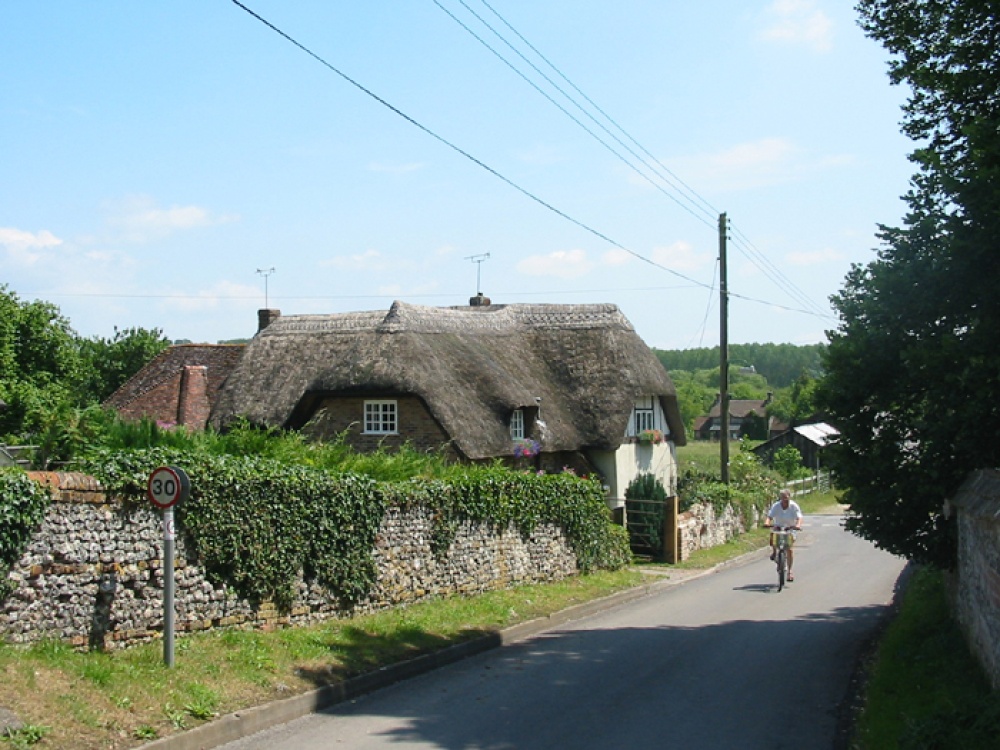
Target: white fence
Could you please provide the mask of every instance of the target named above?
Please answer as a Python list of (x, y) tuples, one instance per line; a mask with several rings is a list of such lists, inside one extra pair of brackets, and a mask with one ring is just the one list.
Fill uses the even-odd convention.
[(832, 485), (831, 471), (821, 471), (809, 477), (802, 479), (787, 482), (785, 486), (791, 491), (793, 496), (799, 496), (809, 494), (813, 492), (826, 492), (830, 490)]

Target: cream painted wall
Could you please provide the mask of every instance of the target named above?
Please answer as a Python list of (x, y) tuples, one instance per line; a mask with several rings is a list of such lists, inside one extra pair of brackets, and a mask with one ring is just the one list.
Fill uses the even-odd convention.
[(676, 495), (677, 477), (676, 449), (672, 441), (667, 440), (657, 445), (629, 441), (622, 444), (617, 451), (594, 452), (590, 457), (603, 476), (608, 487), (608, 503), (613, 508), (624, 505), (625, 491), (631, 481), (641, 473), (651, 473), (658, 477), (669, 495)]

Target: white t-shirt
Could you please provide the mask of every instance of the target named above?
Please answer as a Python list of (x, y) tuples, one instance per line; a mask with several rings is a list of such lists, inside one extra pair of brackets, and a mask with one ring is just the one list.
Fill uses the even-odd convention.
[(789, 500), (788, 507), (783, 509), (780, 499), (773, 504), (767, 514), (772, 520), (774, 525), (784, 527), (789, 527), (794, 526), (803, 516), (801, 509), (794, 500)]

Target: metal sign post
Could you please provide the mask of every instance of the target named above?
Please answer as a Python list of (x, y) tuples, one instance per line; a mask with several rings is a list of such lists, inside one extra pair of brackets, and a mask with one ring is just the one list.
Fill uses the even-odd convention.
[(188, 498), (190, 491), (190, 481), (185, 472), (177, 467), (160, 467), (151, 474), (148, 484), (148, 496), (152, 503), (163, 511), (163, 531), (164, 535), (163, 554), (163, 565), (164, 601), (163, 605), (164, 621), (164, 661), (167, 667), (174, 667), (174, 589), (175, 585), (174, 566), (174, 542), (176, 538), (173, 505)]

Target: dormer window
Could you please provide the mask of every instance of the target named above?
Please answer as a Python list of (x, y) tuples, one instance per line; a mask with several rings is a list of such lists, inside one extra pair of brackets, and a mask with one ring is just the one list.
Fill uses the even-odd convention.
[(646, 430), (659, 430), (665, 437), (671, 434), (658, 398), (654, 396), (637, 397), (626, 431), (626, 437), (636, 438)]
[(525, 438), (525, 428), (524, 409), (516, 409), (511, 413), (510, 426), (510, 434), (511, 438), (516, 440)]
[(655, 412), (652, 398), (637, 400), (633, 413), (633, 434), (637, 435), (646, 430), (650, 430), (655, 429)]

